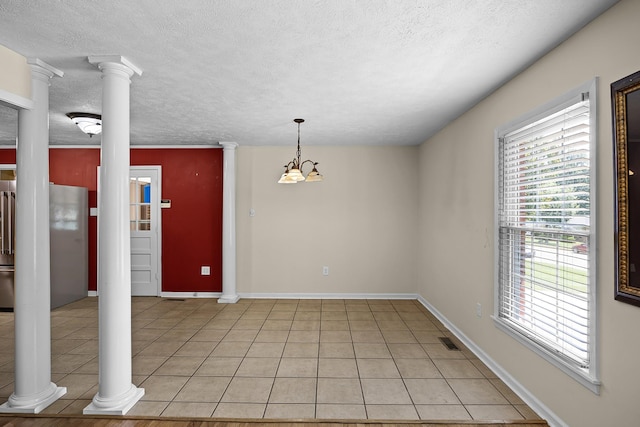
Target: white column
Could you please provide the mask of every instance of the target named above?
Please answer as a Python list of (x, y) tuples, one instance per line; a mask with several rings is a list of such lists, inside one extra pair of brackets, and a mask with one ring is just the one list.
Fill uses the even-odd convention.
[(239, 299), (236, 290), (236, 224), (235, 220), (236, 202), (235, 198), (236, 192), (236, 151), (238, 144), (234, 142), (219, 142), (223, 147), (224, 152), (223, 169), (223, 250), (222, 256), (223, 260), (222, 273), (223, 277), (222, 290), (222, 295), (217, 302), (222, 303), (236, 303)]
[(98, 206), (98, 233), (99, 239), (98, 254), (99, 330), (99, 386), (91, 404), (84, 408), (83, 414), (125, 415), (144, 394), (144, 389), (132, 385), (131, 285), (129, 211), (130, 121), (130, 78), (134, 73), (141, 75), (142, 71), (122, 56), (90, 56), (88, 60), (102, 71), (103, 85), (100, 184)]
[(32, 73), (31, 91), (33, 110), (19, 110), (18, 137), (16, 147), (17, 178), (16, 201), (15, 302), (14, 306), (15, 332), (15, 382), (14, 391), (6, 403), (0, 406), (0, 412), (27, 413), (37, 414), (67, 392), (66, 388), (57, 386), (51, 380), (50, 286), (49, 205), (49, 80), (54, 76), (63, 76), (62, 72), (37, 59), (28, 59)]

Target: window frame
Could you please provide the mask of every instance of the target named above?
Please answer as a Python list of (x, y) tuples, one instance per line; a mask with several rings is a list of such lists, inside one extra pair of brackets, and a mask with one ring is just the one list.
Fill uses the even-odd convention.
[[(597, 221), (597, 164), (598, 114), (597, 89), (598, 79), (595, 78), (572, 90), (495, 129), (494, 140), (494, 302), (493, 320), (497, 328), (503, 331), (596, 394), (599, 394), (600, 386), (599, 376), (597, 304)], [(589, 167), (590, 219), (589, 239), (591, 256), (588, 261), (589, 288), (587, 293), (589, 298), (588, 333), (590, 340), (588, 353), (590, 360), (588, 369), (582, 369), (546, 348), (512, 326), (500, 317), (501, 292), (500, 279), (500, 201), (500, 139), (511, 132), (551, 115), (573, 104), (575, 99), (586, 93), (589, 100), (589, 122), (590, 134), (589, 149), (590, 163)]]

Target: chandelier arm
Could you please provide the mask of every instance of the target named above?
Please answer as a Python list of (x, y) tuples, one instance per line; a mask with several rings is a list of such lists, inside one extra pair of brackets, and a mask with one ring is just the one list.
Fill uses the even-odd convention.
[(311, 164), (315, 167), (318, 163), (319, 162), (315, 162), (312, 160), (308, 159), (301, 163), (300, 166), (299, 170), (303, 171), (302, 170), (302, 166), (307, 163), (313, 163)]

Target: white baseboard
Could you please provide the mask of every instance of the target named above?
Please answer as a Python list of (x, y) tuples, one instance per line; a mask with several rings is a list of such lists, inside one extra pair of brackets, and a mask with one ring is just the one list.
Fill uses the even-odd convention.
[(418, 301), (428, 310), (445, 326), (472, 352), (486, 365), (508, 386), (532, 409), (552, 427), (568, 427), (568, 425), (537, 398), (531, 393), (500, 365), (496, 362), (485, 352), (452, 323), (425, 299), (421, 296), (418, 296)]
[(401, 299), (405, 300), (418, 298), (418, 294), (398, 293), (374, 293), (370, 294), (364, 293), (237, 293), (242, 298), (265, 299)]
[(98, 296), (97, 291), (94, 291), (90, 290), (89, 292), (88, 290), (88, 295), (86, 296), (91, 297), (96, 297)]
[(167, 298), (219, 298), (222, 296), (222, 292), (161, 292), (160, 297)]

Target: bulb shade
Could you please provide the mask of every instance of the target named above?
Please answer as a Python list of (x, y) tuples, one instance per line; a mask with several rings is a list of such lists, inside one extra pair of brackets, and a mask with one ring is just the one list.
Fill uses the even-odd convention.
[(296, 184), (297, 182), (297, 181), (291, 178), (287, 173), (283, 173), (281, 177), (278, 181), (278, 183), (283, 184)]
[(82, 131), (90, 136), (96, 135), (101, 133), (102, 129), (101, 124), (101, 116), (99, 115), (87, 113), (68, 113), (67, 115)]
[(306, 179), (306, 182), (319, 182), (323, 181), (323, 177), (318, 171), (314, 169), (308, 175)]
[(305, 178), (302, 174), (299, 169), (295, 168), (294, 168), (290, 170), (288, 174), (288, 177), (296, 181), (303, 181), (306, 179)]

